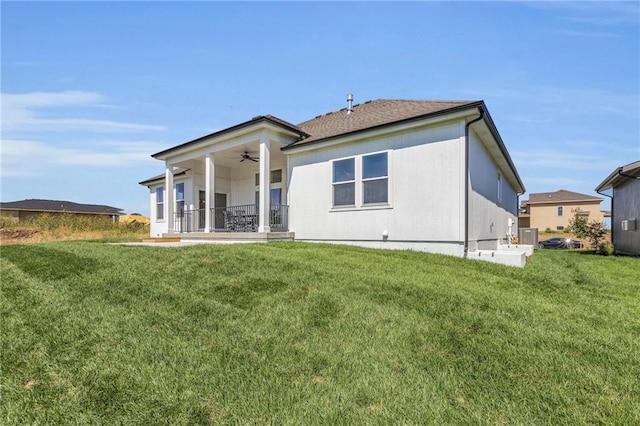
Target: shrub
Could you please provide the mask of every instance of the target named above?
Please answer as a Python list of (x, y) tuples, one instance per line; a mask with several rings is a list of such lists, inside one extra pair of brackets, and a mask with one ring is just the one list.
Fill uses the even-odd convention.
[(10, 228), (19, 226), (19, 222), (18, 218), (14, 217), (6, 216), (0, 216), (0, 229), (3, 228)]
[(600, 245), (602, 238), (606, 235), (607, 231), (603, 222), (592, 221), (588, 223), (586, 232), (586, 236), (589, 240), (592, 248), (597, 249)]
[(607, 256), (613, 255), (615, 251), (614, 246), (611, 242), (604, 242), (599, 245), (598, 250), (599, 253), (604, 255)]

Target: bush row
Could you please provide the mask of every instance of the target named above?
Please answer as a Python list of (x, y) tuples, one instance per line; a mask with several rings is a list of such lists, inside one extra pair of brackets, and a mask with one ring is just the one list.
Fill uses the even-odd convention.
[(74, 232), (108, 231), (118, 233), (141, 232), (148, 229), (148, 225), (137, 222), (126, 223), (114, 222), (107, 218), (85, 216), (69, 213), (51, 214), (45, 213), (33, 218), (21, 221), (13, 217), (0, 216), (0, 228), (9, 228), (18, 227), (31, 228), (48, 231), (63, 230)]

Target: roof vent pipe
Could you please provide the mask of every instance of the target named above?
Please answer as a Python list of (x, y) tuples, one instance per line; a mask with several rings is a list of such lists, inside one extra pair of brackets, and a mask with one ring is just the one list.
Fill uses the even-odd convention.
[(348, 102), (347, 110), (347, 114), (351, 114), (353, 111), (353, 94), (348, 94), (347, 97), (347, 104)]

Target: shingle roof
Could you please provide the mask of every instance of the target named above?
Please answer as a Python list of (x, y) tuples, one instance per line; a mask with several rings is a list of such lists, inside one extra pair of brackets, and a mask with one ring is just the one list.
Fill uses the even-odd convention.
[(628, 179), (640, 179), (640, 160), (632, 163), (616, 168), (607, 178), (596, 187), (596, 192), (598, 192), (613, 188), (617, 186)]
[(13, 202), (4, 202), (0, 203), (0, 209), (13, 210), (23, 210), (49, 212), (59, 212), (80, 213), (101, 214), (118, 215), (122, 213), (122, 209), (104, 205), (82, 204), (66, 201), (35, 199), (27, 199)]
[[(164, 181), (165, 177), (165, 176), (164, 172), (163, 174), (157, 175), (140, 182), (138, 183), (141, 185), (148, 186), (153, 183), (156, 182), (160, 181)], [(191, 169), (185, 168), (175, 168), (173, 171), (173, 176), (175, 177), (184, 174)]]
[(252, 118), (252, 119), (244, 122), (195, 139), (159, 152), (152, 155), (155, 159), (172, 152), (179, 150), (188, 146), (193, 146), (208, 139), (218, 137), (238, 130), (244, 128), (262, 123), (270, 123), (292, 132), (297, 133), (300, 138), (303, 138), (309, 135), (296, 126), (286, 121), (272, 115), (261, 115)]
[(559, 190), (554, 192), (538, 193), (531, 193), (529, 196), (529, 204), (536, 203), (552, 203), (565, 202), (588, 201), (602, 201), (602, 198), (565, 190)]
[(303, 131), (309, 134), (308, 138), (295, 142), (287, 147), (291, 147), (375, 127), (446, 111), (461, 107), (469, 106), (476, 103), (475, 101), (435, 101), (401, 100), (378, 99), (353, 106), (352, 113), (348, 114), (346, 108), (313, 118), (296, 126)]

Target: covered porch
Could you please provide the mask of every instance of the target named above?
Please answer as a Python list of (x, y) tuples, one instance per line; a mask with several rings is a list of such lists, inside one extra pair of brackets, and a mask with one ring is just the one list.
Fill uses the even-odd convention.
[[(241, 233), (252, 232), (258, 232), (260, 221), (260, 213), (259, 204), (248, 204), (246, 205), (215, 207), (208, 210), (204, 209), (182, 209), (174, 213), (173, 231), (180, 233), (202, 232), (206, 233), (213, 232)], [(268, 214), (268, 227), (271, 232), (288, 232), (288, 206), (283, 204), (270, 204)]]
[(165, 161), (165, 174), (158, 177), (154, 187), (150, 186), (153, 201), (155, 190), (155, 217), (162, 234), (225, 234), (285, 232), (289, 231), (289, 208), (287, 202), (287, 159), (280, 148), (304, 136), (296, 127), (271, 116), (261, 116), (239, 125), (186, 143), (153, 155), (157, 159)]

